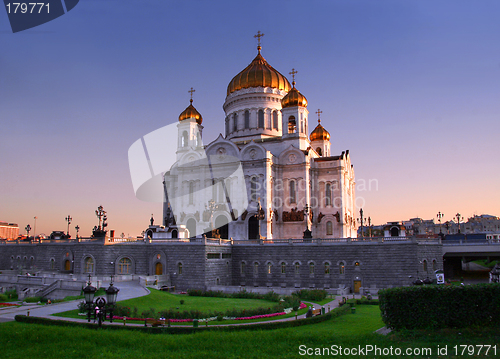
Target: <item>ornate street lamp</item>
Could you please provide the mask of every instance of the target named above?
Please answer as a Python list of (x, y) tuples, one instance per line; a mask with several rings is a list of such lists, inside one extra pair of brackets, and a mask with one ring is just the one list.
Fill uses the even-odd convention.
[(442, 239), (443, 235), (442, 230), (442, 225), (441, 220), (444, 216), (444, 214), (439, 211), (437, 215), (438, 220), (439, 224), (440, 231), (439, 234), (441, 237)]
[(262, 221), (265, 217), (265, 212), (261, 206), (260, 200), (260, 196), (258, 199), (257, 206), (257, 212), (255, 216), (255, 217), (258, 221), (258, 235), (259, 239), (263, 239), (263, 236), (261, 236), (261, 219)]
[(460, 213), (457, 213), (454, 218), (455, 219), (457, 220), (458, 226), (458, 234), (462, 233), (461, 232), (460, 227), (460, 220), (463, 219), (463, 218)]
[(78, 224), (76, 227), (75, 225), (76, 232), (77, 230), (76, 238), (78, 241), (79, 237), (79, 230), (80, 228)]
[(27, 239), (29, 239), (29, 232), (31, 231), (31, 227), (29, 223), (25, 228), (25, 229), (27, 233)]
[(306, 229), (304, 232), (303, 237), (304, 239), (308, 239), (312, 238), (312, 233), (309, 229), (309, 214), (311, 210), (311, 207), (306, 203), (303, 212), (304, 210), (304, 215), (306, 223)]
[(366, 222), (366, 218), (363, 217), (363, 210), (361, 207), (360, 212), (360, 218), (357, 219), (360, 224), (361, 232), (361, 236), (363, 239), (364, 235), (363, 228)]
[(86, 287), (83, 289), (87, 310), (87, 316), (89, 323), (93, 312), (94, 320), (97, 319), (99, 326), (102, 326), (102, 322), (106, 320), (107, 314), (109, 314), (109, 320), (112, 324), (113, 316), (113, 312), (116, 302), (117, 296), (119, 289), (113, 286), (113, 276), (111, 276), (111, 281), (109, 286), (106, 290), (106, 298), (98, 297), (94, 300), (94, 297), (96, 292), (96, 288), (91, 285), (91, 276), (89, 273), (89, 280)]
[(72, 219), (72, 218), (69, 214), (65, 219), (67, 222), (68, 223), (67, 228), (67, 237), (70, 238), (69, 227), (71, 223)]

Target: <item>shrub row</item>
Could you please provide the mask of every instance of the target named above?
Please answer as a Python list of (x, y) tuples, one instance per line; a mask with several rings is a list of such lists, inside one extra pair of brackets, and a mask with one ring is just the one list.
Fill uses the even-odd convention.
[(327, 295), (327, 294), (326, 290), (318, 289), (310, 290), (306, 289), (301, 289), (291, 294), (303, 300), (306, 300), (314, 302), (319, 302), (325, 299)]
[[(139, 313), (137, 308), (118, 305), (117, 304), (114, 310), (114, 315), (124, 317), (158, 318), (181, 319), (198, 319), (222, 316), (223, 317), (244, 317), (269, 314), (283, 312), (285, 308), (294, 308), (296, 311), (301, 302), (297, 299), (291, 297), (287, 300), (271, 307), (264, 307), (244, 309), (229, 309), (225, 311), (202, 312), (198, 310), (182, 311), (174, 309), (169, 309), (161, 311), (157, 311), (153, 308)], [(83, 304), (79, 305), (80, 312), (87, 312)]]
[[(169, 334), (188, 334), (203, 331), (220, 331), (265, 330), (271, 330), (284, 328), (288, 328), (318, 323), (349, 313), (350, 309), (347, 305), (339, 308), (336, 308), (327, 314), (310, 318), (286, 321), (277, 321), (245, 325), (213, 326), (201, 326), (197, 328), (191, 327), (154, 327), (114, 325), (104, 325), (102, 329), (119, 330), (134, 330), (154, 334), (158, 334), (162, 333)], [(47, 325), (52, 325), (72, 327), (84, 327), (94, 329), (99, 328), (97, 324), (84, 322), (77, 322), (21, 315), (16, 315), (15, 320), (19, 322)]]
[[(221, 291), (207, 291), (196, 289), (192, 289), (187, 292), (189, 296), (217, 297), (228, 298), (262, 299), (277, 302), (280, 300), (280, 295), (273, 291), (263, 294), (253, 292), (249, 292), (244, 289), (240, 291), (232, 293), (225, 293)], [(318, 302), (323, 300), (326, 298), (327, 294), (326, 290), (318, 289), (309, 290), (307, 289), (302, 289), (292, 293), (292, 296), (298, 298), (302, 300), (314, 301)], [(288, 297), (284, 297), (285, 300)]]
[(451, 328), (461, 328), (473, 326), (488, 326), (500, 324), (500, 284), (484, 284), (461, 286), (419, 286), (387, 289), (379, 291), (378, 296), (383, 320), (387, 327), (397, 330), (406, 329)]

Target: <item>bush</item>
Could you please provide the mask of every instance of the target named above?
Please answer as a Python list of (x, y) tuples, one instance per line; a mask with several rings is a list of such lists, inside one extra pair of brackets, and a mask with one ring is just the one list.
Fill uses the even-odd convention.
[(461, 328), (475, 326), (492, 326), (500, 324), (500, 283), (462, 286), (420, 286), (386, 289), (379, 292), (379, 299), (382, 318), (388, 328), (397, 330), (406, 329), (451, 328)]
[(5, 292), (4, 295), (6, 295), (8, 299), (7, 299), (8, 301), (17, 300), (18, 298), (18, 296), (16, 290), (14, 289), (15, 290), (10, 290)]
[(23, 300), (27, 303), (34, 303), (41, 302), (42, 298), (40, 297), (28, 297)]
[(319, 302), (325, 299), (327, 295), (327, 294), (326, 290), (315, 289), (313, 290), (302, 289), (291, 294), (303, 300), (306, 300), (314, 302)]
[(7, 296), (4, 294), (0, 294), (0, 302), (5, 302), (9, 301)]
[(183, 299), (182, 300), (181, 298), (180, 303), (182, 306), (185, 302), (185, 300)]

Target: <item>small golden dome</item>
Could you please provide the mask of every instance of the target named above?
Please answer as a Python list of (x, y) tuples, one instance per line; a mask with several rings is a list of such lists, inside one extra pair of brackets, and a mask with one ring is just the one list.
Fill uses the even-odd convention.
[(318, 124), (315, 129), (311, 132), (310, 136), (310, 140), (311, 142), (317, 140), (324, 140), (329, 141), (330, 139), (330, 135), (328, 131), (322, 126), (319, 119), (318, 120)]
[(190, 104), (179, 116), (179, 121), (180, 121), (191, 118), (195, 118), (197, 123), (200, 125), (202, 124), (202, 117), (200, 113), (198, 112), (192, 104), (193, 100), (191, 99), (190, 99)]
[(244, 88), (259, 87), (268, 87), (275, 88), (289, 92), (291, 88), (289, 81), (281, 74), (270, 65), (267, 62), (260, 53), (260, 45), (258, 48), (259, 52), (252, 62), (243, 70), (232, 79), (227, 88), (227, 95)]
[(295, 87), (295, 80), (293, 83), (292, 81), (293, 87), (288, 93), (281, 101), (282, 108), (291, 107), (296, 106), (307, 107), (307, 100), (304, 95), (301, 94)]

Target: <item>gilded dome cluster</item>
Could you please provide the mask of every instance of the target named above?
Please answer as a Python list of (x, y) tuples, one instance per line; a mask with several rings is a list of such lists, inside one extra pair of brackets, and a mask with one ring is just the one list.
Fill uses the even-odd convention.
[(190, 104), (179, 116), (179, 121), (180, 121), (191, 118), (195, 118), (197, 123), (200, 125), (202, 124), (202, 117), (201, 115), (192, 104), (193, 100), (191, 98), (190, 100)]
[(259, 53), (249, 65), (232, 79), (227, 88), (227, 95), (239, 90), (242, 89), (254, 87), (268, 87), (275, 88), (286, 91), (290, 91), (291, 86), (288, 80), (280, 73), (271, 66), (267, 62), (260, 53), (260, 46), (259, 48)]
[(318, 118), (318, 124), (315, 129), (311, 132), (310, 136), (310, 140), (311, 142), (317, 140), (324, 140), (329, 141), (330, 139), (330, 135), (328, 131), (321, 125), (321, 122)]

